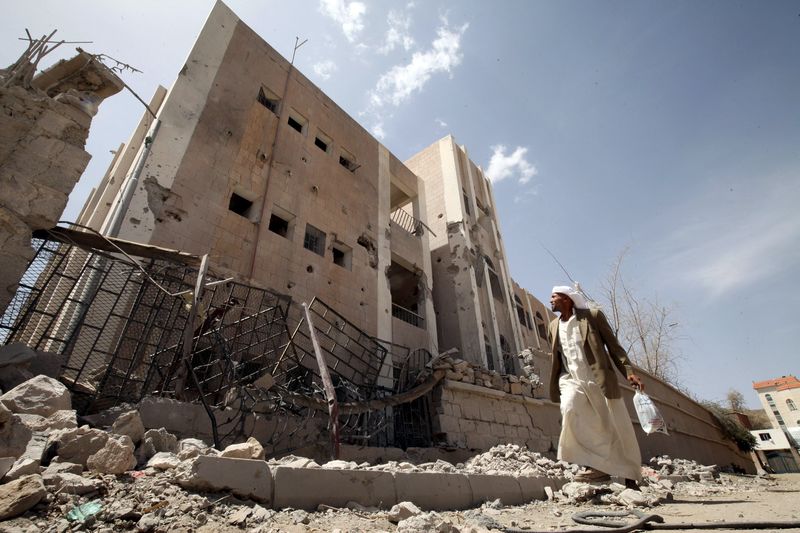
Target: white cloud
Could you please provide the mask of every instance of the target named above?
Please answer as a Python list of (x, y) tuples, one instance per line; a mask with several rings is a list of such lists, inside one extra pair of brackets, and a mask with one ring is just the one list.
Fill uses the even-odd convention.
[(337, 70), (337, 65), (331, 60), (326, 60), (317, 63), (313, 65), (313, 70), (321, 79), (326, 80), (330, 79), (333, 72)]
[[(800, 196), (800, 186), (787, 186), (787, 182), (770, 183), (762, 176), (757, 195), (740, 195), (723, 200), (717, 191), (702, 197), (697, 197), (674, 216), (675, 220), (697, 218), (691, 222), (685, 222), (663, 243), (659, 244), (665, 255), (661, 262), (661, 268), (680, 283), (692, 290), (698, 290), (713, 300), (773, 278), (800, 266), (800, 217), (795, 216), (797, 200)], [(775, 286), (776, 294), (785, 289)]]
[(448, 126), (448, 124), (443, 120), (439, 118), (436, 118), (435, 121), (438, 126), (442, 128), (447, 128)]
[(370, 94), (370, 104), (374, 107), (380, 107), (386, 104), (397, 106), (407, 99), (416, 91), (421, 91), (432, 75), (441, 72), (451, 73), (453, 68), (460, 64), (463, 58), (461, 51), (461, 38), (468, 27), (468, 23), (456, 29), (451, 29), (444, 20), (444, 25), (437, 29), (437, 37), (433, 42), (430, 50), (423, 52), (415, 52), (408, 64), (394, 66), (378, 80), (375, 88)]
[(539, 193), (535, 188), (529, 188), (523, 190), (515, 196), (513, 200), (515, 204), (522, 203), (526, 202)]
[(383, 141), (386, 135), (382, 122), (378, 122), (370, 128), (371, 133), (378, 139)]
[(319, 8), (322, 13), (341, 25), (342, 31), (349, 42), (355, 42), (358, 35), (364, 28), (364, 23), (363, 19), (366, 12), (366, 6), (363, 2), (355, 1), (348, 2), (344, 0), (320, 0), (320, 4)]
[(526, 156), (528, 149), (523, 147), (518, 147), (510, 154), (506, 156), (506, 147), (503, 145), (497, 145), (492, 147), (493, 153), (486, 174), (493, 183), (496, 183), (510, 177), (517, 177), (519, 184), (527, 184), (538, 172), (534, 165), (527, 161)]
[(378, 50), (379, 53), (386, 54), (392, 51), (398, 46), (402, 46), (404, 50), (409, 51), (414, 44), (414, 40), (410, 33), (411, 18), (406, 14), (394, 10), (390, 10), (387, 19), (389, 26), (386, 35), (384, 44)]

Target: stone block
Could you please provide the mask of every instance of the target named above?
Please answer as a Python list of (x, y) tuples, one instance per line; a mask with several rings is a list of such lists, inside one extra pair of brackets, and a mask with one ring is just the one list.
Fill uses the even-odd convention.
[(178, 478), (178, 483), (184, 488), (201, 491), (215, 491), (228, 490), (237, 496), (250, 499), (270, 505), (272, 501), (273, 478), (266, 462), (258, 460), (245, 459), (225, 458), (214, 456), (199, 456), (192, 461), (191, 471)]
[(468, 476), (470, 485), (472, 492), (472, 505), (477, 507), (488, 501), (492, 501), (499, 498), (504, 505), (516, 505), (521, 504), (525, 501), (523, 497), (522, 489), (516, 478), (509, 476), (505, 476), (482, 474), (474, 474), (470, 473)]
[(430, 472), (412, 473), (394, 473), (397, 501), (411, 501), (421, 508), (427, 510), (451, 510), (464, 509), (470, 507), (473, 501), (469, 478), (462, 474), (450, 474)]
[(41, 476), (37, 475), (29, 475), (0, 486), (0, 521), (15, 517), (23, 513), (38, 503), (47, 493)]
[(290, 507), (308, 510), (315, 510), (319, 504), (323, 504), (338, 507), (345, 507), (348, 502), (353, 501), (367, 507), (379, 507), (388, 509), (398, 502), (395, 490), (395, 480), (390, 472), (358, 470), (343, 470), (296, 468), (279, 466), (274, 469), (274, 508), (279, 509)]
[(568, 481), (564, 478), (533, 477), (523, 476), (516, 477), (522, 492), (522, 496), (525, 502), (536, 500), (543, 500), (548, 499), (544, 487), (549, 487), (554, 491), (558, 490)]
[(21, 384), (0, 396), (0, 402), (13, 412), (19, 414), (34, 414), (47, 417), (60, 410), (71, 410), (71, 396), (65, 386), (55, 379), (39, 375)]

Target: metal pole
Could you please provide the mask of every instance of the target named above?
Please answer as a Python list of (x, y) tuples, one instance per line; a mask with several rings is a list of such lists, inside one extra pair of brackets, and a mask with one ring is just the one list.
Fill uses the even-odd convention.
[(304, 302), (302, 305), (304, 310), (306, 320), (309, 326), (310, 334), (326, 397), (330, 419), (330, 423), (332, 446), (332, 457), (334, 460), (339, 458), (340, 447), (339, 438), (339, 424), (338, 420), (339, 410), (334, 388), (328, 368), (316, 336), (308, 305)]

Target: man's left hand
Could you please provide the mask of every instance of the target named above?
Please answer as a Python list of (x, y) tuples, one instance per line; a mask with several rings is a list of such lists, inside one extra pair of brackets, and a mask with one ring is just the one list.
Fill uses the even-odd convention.
[(634, 374), (630, 374), (627, 378), (632, 387), (639, 390), (639, 391), (643, 391), (644, 390), (644, 386), (642, 381), (641, 380), (638, 376)]

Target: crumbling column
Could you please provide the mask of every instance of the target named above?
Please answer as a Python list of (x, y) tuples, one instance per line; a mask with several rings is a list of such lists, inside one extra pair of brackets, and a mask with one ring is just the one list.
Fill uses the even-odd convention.
[(120, 79), (92, 55), (79, 50), (79, 54), (67, 61), (62, 61), (31, 79), (23, 73), (33, 70), (32, 58), (24, 56), (12, 66), (0, 72), (0, 262), (0, 313), (15, 295), (17, 285), (34, 253), (31, 247), (31, 233), (37, 229), (48, 229), (56, 225), (65, 207), (70, 193), (85, 169), (91, 157), (84, 149), (92, 118), (101, 100), (120, 91), (124, 85)]

